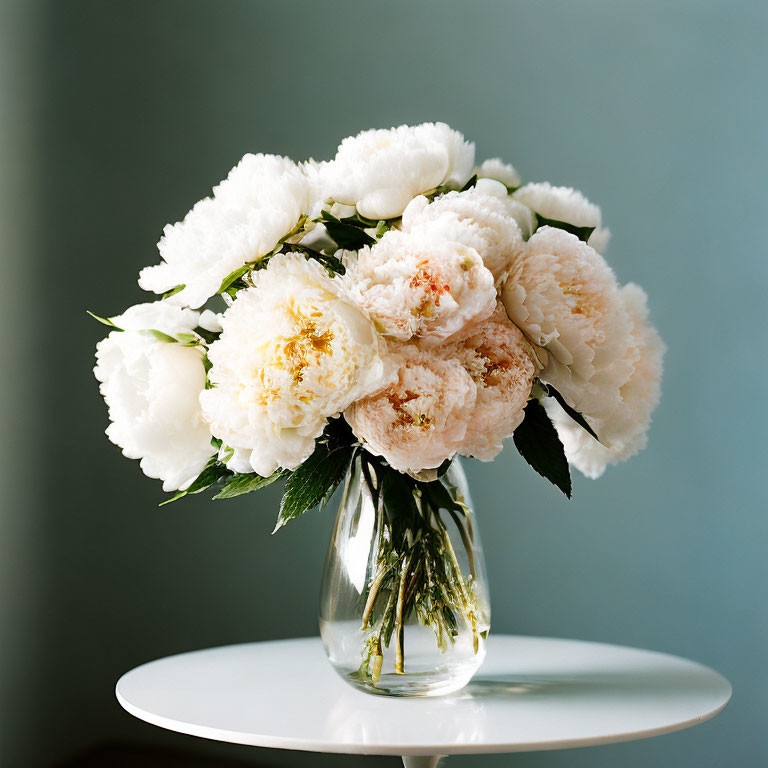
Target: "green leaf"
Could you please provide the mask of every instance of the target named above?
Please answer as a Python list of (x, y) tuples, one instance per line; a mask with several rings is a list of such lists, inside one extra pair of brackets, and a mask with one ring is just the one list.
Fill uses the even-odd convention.
[(214, 331), (210, 331), (200, 326), (194, 327), (194, 333), (203, 338), (206, 343), (210, 344), (219, 338), (221, 332)]
[(437, 510), (442, 509), (448, 511), (463, 511), (462, 506), (456, 501), (443, 483), (439, 479), (428, 483), (418, 483), (429, 504)]
[(346, 445), (329, 450), (327, 444), (319, 443), (313, 454), (288, 477), (277, 520), (273, 533), (291, 520), (318, 506), (324, 498), (330, 496), (341, 481), (354, 455), (354, 445)]
[(466, 182), (460, 190), (461, 192), (469, 190), (477, 185), (478, 177), (476, 173)]
[(232, 478), (228, 479), (220, 492), (213, 497), (214, 500), (233, 498), (266, 487), (282, 477), (286, 474), (284, 470), (278, 470), (271, 475), (267, 477), (249, 473), (241, 474), (235, 474)]
[[(343, 474), (339, 481), (329, 485), (318, 506), (320, 512), (322, 512), (325, 508), (342, 480), (344, 475)], [(352, 463), (357, 461), (358, 457), (358, 446), (352, 446), (350, 457), (346, 466), (348, 469)]]
[(408, 530), (417, 531), (422, 520), (417, 501), (418, 496), (417, 489), (418, 484), (413, 478), (394, 469), (381, 462), (377, 473), (380, 480), (380, 495), (371, 493), (376, 505), (383, 502), (384, 511), (388, 519), (393, 540), (397, 541), (404, 540)]
[(182, 490), (184, 491), (179, 491), (175, 492), (172, 496), (159, 504), (158, 503), (158, 507), (162, 507), (166, 505), (176, 501), (186, 496), (188, 492), (187, 490)]
[(340, 219), (332, 214), (326, 209), (321, 211), (320, 217), (313, 220), (320, 223), (333, 222), (340, 223), (362, 229), (366, 229), (375, 228), (380, 222), (377, 220), (370, 219), (357, 212), (351, 216)]
[(97, 321), (110, 328), (117, 331), (123, 331), (125, 330), (119, 327), (109, 318), (105, 318), (97, 315), (89, 310), (86, 310), (87, 314)]
[(309, 247), (299, 244), (291, 244), (287, 247), (293, 251), (303, 253), (306, 257), (314, 259), (321, 263), (329, 273), (336, 274), (345, 274), (345, 268), (340, 260), (336, 256), (325, 254)]
[(538, 400), (531, 398), (526, 406), (524, 419), (513, 434), (514, 443), (521, 455), (530, 465), (536, 471), (555, 485), (570, 499), (572, 490), (569, 468), (562, 443), (544, 408)]
[(363, 229), (368, 229), (375, 228), (381, 221), (370, 219), (359, 213), (357, 213), (352, 216), (341, 219), (339, 220), (343, 223)]
[(349, 424), (343, 417), (339, 416), (329, 420), (320, 441), (326, 443), (329, 451), (342, 446), (351, 446), (357, 443), (357, 439), (354, 434)]
[(366, 245), (373, 245), (376, 241), (373, 237), (365, 232), (364, 229), (352, 224), (348, 224), (338, 220), (324, 219), (323, 223), (329, 235), (341, 249), (356, 251)]
[(582, 241), (586, 242), (594, 231), (596, 227), (578, 227), (566, 222), (546, 218), (537, 213), (538, 227), (549, 226), (563, 230), (578, 237)]
[(154, 337), (156, 339), (165, 343), (179, 343), (177, 339), (170, 335), (156, 329), (144, 329), (138, 332), (141, 334)]
[(326, 268), (329, 271), (336, 274), (345, 275), (346, 270), (341, 261), (335, 256), (326, 255), (321, 262)]
[(175, 340), (183, 346), (197, 346), (201, 344), (201, 339), (193, 333), (177, 333)]
[(221, 284), (217, 292), (219, 294), (227, 291), (233, 283), (234, 283), (253, 268), (253, 263), (247, 263), (233, 271), (223, 279)]
[(399, 519), (407, 522), (418, 515), (418, 508), (414, 494), (417, 484), (408, 476), (390, 467), (382, 467), (382, 491), (385, 507), (393, 526)]
[(187, 489), (178, 491), (172, 496), (159, 504), (160, 507), (164, 506), (180, 499), (190, 494), (195, 494), (207, 489), (222, 477), (226, 476), (229, 472), (225, 466), (219, 462), (217, 456), (212, 456), (200, 474)]
[(181, 284), (168, 291), (164, 293), (161, 297), (161, 299), (166, 299), (176, 294), (185, 289), (186, 285), (185, 284)]
[(182, 332), (175, 335), (174, 340), (185, 346), (202, 346), (203, 343), (210, 344), (220, 337), (220, 332), (211, 332), (199, 326), (191, 333)]
[(583, 416), (583, 415), (570, 406), (565, 400), (559, 391), (549, 384), (545, 384), (548, 394), (554, 398), (568, 415), (572, 419), (590, 434), (593, 438), (599, 442), (599, 438), (595, 432)]

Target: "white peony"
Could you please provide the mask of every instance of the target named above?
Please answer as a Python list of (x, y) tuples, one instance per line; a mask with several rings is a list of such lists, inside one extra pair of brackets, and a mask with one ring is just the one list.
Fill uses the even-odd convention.
[(206, 419), (210, 422), (213, 434), (222, 439), (226, 447), (235, 449), (227, 464), (237, 471), (254, 471), (266, 477), (279, 467), (293, 470), (310, 455), (329, 418), (337, 415), (353, 402), (387, 383), (377, 335), (371, 322), (346, 296), (345, 280), (329, 276), (320, 264), (297, 253), (279, 254), (271, 258), (268, 267), (254, 274), (254, 287), (240, 291), (221, 319), (223, 333), (209, 348), (211, 389), (205, 390), (200, 397)]
[(413, 197), (443, 184), (463, 185), (471, 176), (474, 163), (474, 145), (465, 141), (462, 135), (442, 123), (426, 123), (416, 126), (402, 126), (386, 130), (368, 130), (342, 140), (334, 160), (319, 169), (326, 197), (347, 205), (355, 205), (361, 214), (372, 219), (387, 219), (400, 216), (408, 203)]
[(434, 232), (390, 230), (373, 246), (363, 248), (354, 256), (347, 259), (352, 295), (360, 306), (371, 316), (379, 330), (386, 335), (404, 341), (412, 338), (430, 336), (434, 342), (460, 331), (467, 323), (489, 316), (497, 303), (494, 279), (475, 249)]
[(610, 229), (602, 226), (602, 213), (600, 207), (590, 202), (579, 190), (566, 187), (553, 186), (546, 182), (528, 184), (513, 192), (513, 198), (545, 218), (570, 224), (577, 227), (595, 227), (587, 241), (589, 245), (599, 253), (605, 253), (611, 236)]
[(526, 184), (513, 192), (512, 197), (527, 206), (542, 217), (555, 221), (564, 222), (577, 227), (601, 227), (601, 212), (599, 207), (591, 202), (579, 191), (568, 187), (554, 186), (547, 182)]
[(222, 183), (213, 189), (213, 197), (199, 201), (182, 222), (166, 226), (158, 246), (162, 259), (160, 264), (142, 269), (138, 284), (146, 290), (161, 294), (182, 284), (186, 287), (167, 300), (175, 304), (197, 308), (217, 292), (224, 278), (244, 264), (257, 260), (274, 249), (280, 239), (290, 232), (310, 207), (309, 182), (304, 172), (290, 159), (273, 155), (247, 154)]
[(160, 341), (143, 330), (152, 329), (171, 335), (190, 332), (198, 323), (198, 313), (161, 302), (133, 306), (112, 321), (124, 332), (114, 331), (97, 344), (95, 376), (101, 382), (100, 391), (107, 404), (111, 422), (106, 432), (111, 441), (122, 448), (126, 457), (140, 460), (141, 470), (150, 477), (162, 479), (164, 491), (184, 489), (198, 476), (213, 453), (210, 430), (203, 420), (198, 398), (205, 385), (205, 372), (200, 348)]
[(656, 330), (649, 322), (646, 295), (638, 285), (628, 284), (621, 289), (621, 297), (624, 307), (632, 321), (631, 342), (623, 356), (631, 365), (630, 375), (620, 388), (620, 401), (612, 412), (602, 418), (590, 418), (590, 414), (585, 414), (600, 438), (599, 443), (570, 418), (554, 399), (548, 398), (543, 402), (555, 424), (569, 461), (588, 477), (597, 478), (603, 473), (607, 465), (626, 460), (645, 447), (652, 413), (659, 401), (663, 358), (665, 347)]
[(171, 336), (181, 333), (189, 333), (200, 324), (200, 314), (193, 310), (181, 308), (166, 301), (157, 301), (135, 305), (124, 311), (121, 315), (111, 318), (112, 322), (119, 328), (126, 331), (137, 331), (156, 330)]
[(213, 332), (221, 332), (222, 328), (221, 323), (221, 313), (216, 313), (208, 309), (206, 309), (200, 313), (198, 324), (203, 329)]
[(300, 169), (304, 174), (307, 180), (309, 201), (307, 211), (309, 219), (314, 219), (318, 217), (328, 201), (328, 192), (326, 179), (330, 171), (329, 165), (329, 161), (316, 161), (313, 158), (299, 164)]
[(523, 419), (525, 406), (531, 391), (533, 380), (539, 369), (535, 354), (522, 333), (508, 318), (503, 307), (500, 303), (493, 315), (469, 329), (462, 337), (441, 350), (444, 356), (456, 358), (471, 377), (477, 387), (477, 398), (473, 409), (467, 413), (468, 428), (459, 450), (460, 454), (489, 462), (502, 450), (503, 440), (511, 435)]
[(522, 182), (520, 175), (513, 166), (505, 163), (498, 158), (489, 158), (482, 163), (476, 170), (478, 177), (498, 180), (508, 187), (519, 187)]
[(588, 238), (587, 244), (599, 253), (604, 254), (609, 244), (611, 237), (611, 232), (609, 228), (605, 227), (597, 227)]
[(490, 180), (478, 180), (478, 186), (462, 192), (454, 191), (441, 196), (431, 202), (424, 196), (418, 196), (407, 207), (403, 214), (402, 229), (407, 232), (420, 232), (444, 239), (459, 242), (476, 250), (486, 266), (497, 280), (502, 277), (514, 258), (524, 247), (524, 239), (529, 237), (535, 224), (532, 214), (527, 207), (509, 197), (503, 184)]
[(582, 413), (598, 414), (611, 410), (619, 400), (619, 388), (629, 376), (630, 363), (622, 358), (630, 342), (632, 322), (624, 307), (614, 273), (599, 254), (575, 236), (556, 228), (542, 227), (528, 241), (525, 253), (516, 260), (503, 289), (502, 298), (509, 317), (534, 344), (545, 348), (549, 354), (549, 360), (540, 377), (555, 386), (572, 406)]
[(476, 397), (476, 385), (457, 359), (441, 357), (438, 352), (415, 343), (392, 345), (389, 361), (397, 367), (397, 379), (387, 388), (351, 405), (344, 414), (353, 431), (369, 452), (384, 457), (394, 469), (413, 473), (438, 467), (444, 460), (453, 456), (462, 445)]

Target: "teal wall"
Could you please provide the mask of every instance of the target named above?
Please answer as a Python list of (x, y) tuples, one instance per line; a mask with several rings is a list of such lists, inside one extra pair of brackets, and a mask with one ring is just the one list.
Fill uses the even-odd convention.
[[(113, 701), (112, 684), (123, 671), (150, 658), (208, 645), (315, 633), (316, 599), (331, 513), (314, 514), (271, 537), (277, 491), (215, 505), (201, 498), (157, 510), (162, 491), (104, 439), (105, 415), (91, 372), (93, 346), (102, 333), (82, 310), (111, 314), (143, 298), (134, 280), (139, 267), (157, 261), (154, 245), (165, 222), (177, 220), (248, 150), (327, 158), (340, 138), (364, 128), (442, 119), (476, 141), (479, 157), (502, 155), (527, 177), (577, 186), (602, 206), (614, 236), (608, 256), (622, 281), (638, 281), (649, 293), (653, 317), (668, 344), (663, 400), (653, 425), (649, 450), (595, 482), (576, 477), (574, 501), (565, 501), (508, 449), (493, 463), (468, 465), (486, 547), (494, 604), (494, 631), (595, 639), (668, 651), (712, 665), (733, 681), (735, 698), (723, 715), (702, 727), (649, 741), (583, 750), (520, 755), (520, 766), (755, 766), (768, 763), (764, 726), (768, 699), (766, 591), (768, 520), (763, 484), (766, 473), (766, 213), (768, 6), (758, 1), (531, 2), (243, 2), (58, 2), (4, 5), (4, 119), (2, 204), (8, 242), (3, 249), (4, 431), (0, 674), (4, 687), (3, 748), (12, 765), (48, 766), (100, 742), (116, 740), (182, 746), (207, 754), (280, 765), (395, 765), (395, 761), (247, 750), (178, 737), (134, 721)], [(510, 757), (452, 758), (454, 767), (511, 765)]]

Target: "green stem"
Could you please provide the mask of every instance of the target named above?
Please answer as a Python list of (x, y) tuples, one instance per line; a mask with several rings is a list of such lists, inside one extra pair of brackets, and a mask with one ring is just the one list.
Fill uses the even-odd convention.
[(404, 652), (403, 643), (404, 639), (403, 616), (404, 599), (407, 573), (411, 557), (404, 558), (399, 581), (395, 626), (396, 639), (395, 656), (395, 670), (396, 674), (404, 674)]
[(372, 681), (374, 685), (379, 681), (383, 662), (383, 655), (381, 641), (381, 636), (378, 637), (371, 661), (371, 670), (370, 672)]
[[(441, 519), (440, 524), (443, 532), (444, 543), (452, 564), (456, 579), (458, 583), (463, 605), (461, 613), (468, 627), (476, 637), (477, 631), (476, 621), (472, 617), (473, 612), (469, 608), (471, 602), (458, 561), (447, 530)], [(474, 644), (477, 649), (478, 642), (475, 639)], [(436, 514), (437, 519), (440, 519)]]
[(370, 587), (368, 596), (362, 618), (362, 623), (361, 630), (367, 629), (369, 621), (380, 586), (389, 569), (384, 567), (382, 567), (372, 582)]
[(454, 510), (448, 510), (458, 530), (464, 546), (467, 556), (468, 564), (470, 575), (473, 579), (476, 579), (476, 571), (472, 545), (470, 538), (461, 520)]

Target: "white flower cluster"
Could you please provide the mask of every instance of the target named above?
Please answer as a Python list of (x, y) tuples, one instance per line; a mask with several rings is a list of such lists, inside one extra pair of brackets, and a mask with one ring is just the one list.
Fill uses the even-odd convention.
[[(367, 131), (343, 140), (334, 160), (297, 164), (285, 157), (247, 154), (225, 179), (180, 222), (167, 227), (159, 244), (161, 263), (141, 270), (140, 287), (167, 296), (111, 319), (115, 328), (97, 347), (96, 375), (110, 412), (109, 438), (168, 490), (187, 489), (211, 460), (236, 473), (270, 474), (296, 468), (309, 458), (332, 418), (343, 417), (362, 446), (398, 470), (413, 473), (436, 468), (456, 454), (492, 460), (523, 420), (532, 391), (541, 397), (571, 463), (592, 478), (641, 449), (659, 393), (663, 344), (648, 320), (645, 293), (633, 284), (620, 287), (602, 255), (608, 239), (599, 208), (575, 190), (541, 183), (523, 185), (515, 169), (495, 158), (476, 166), (474, 145), (441, 123)], [(538, 379), (554, 388), (570, 409), (580, 412), (600, 439), (596, 440), (534, 381)], [(224, 298), (220, 313), (197, 309)]]

